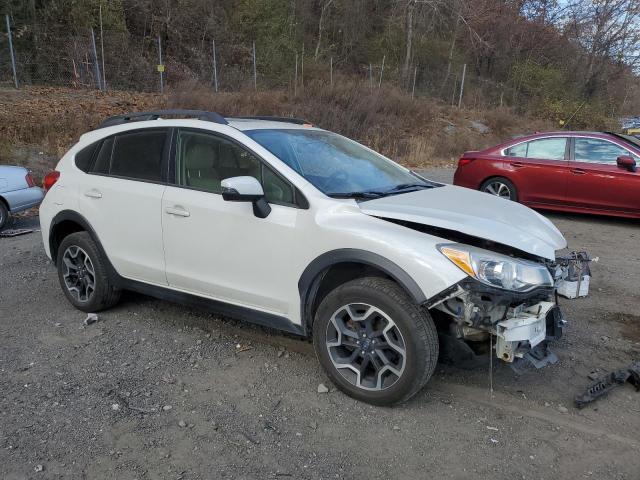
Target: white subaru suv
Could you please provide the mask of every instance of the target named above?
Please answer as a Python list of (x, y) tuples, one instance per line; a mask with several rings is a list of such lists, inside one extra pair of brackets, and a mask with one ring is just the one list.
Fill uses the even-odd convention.
[(45, 251), (56, 264), (62, 290), (70, 302), (81, 311), (100, 311), (116, 304), (123, 289), (212, 309), (222, 314), (312, 338), (319, 361), (337, 387), (353, 397), (380, 406), (408, 400), (428, 382), (443, 348), (465, 358), (483, 350), (509, 363), (523, 357), (539, 363), (548, 359), (547, 342), (561, 335), (564, 322), (556, 302), (553, 272), (556, 251), (567, 246), (564, 238), (550, 221), (527, 207), (479, 192), (432, 182), (349, 139), (295, 119), (271, 117), (227, 118), (211, 111), (171, 110), (110, 117), (97, 129), (82, 135), (44, 182), (50, 187), (39, 212)]

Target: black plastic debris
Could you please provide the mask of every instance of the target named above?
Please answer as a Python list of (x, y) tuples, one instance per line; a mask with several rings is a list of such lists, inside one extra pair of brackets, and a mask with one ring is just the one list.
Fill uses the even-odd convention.
[(576, 396), (574, 403), (577, 408), (582, 408), (588, 404), (605, 395), (614, 388), (624, 384), (628, 382), (635, 387), (636, 391), (640, 391), (640, 361), (632, 363), (628, 368), (620, 369), (609, 373), (597, 380), (589, 386), (583, 394)]
[(8, 229), (1, 232), (0, 233), (0, 238), (5, 237), (13, 237), (28, 234), (34, 232), (34, 230), (32, 229)]

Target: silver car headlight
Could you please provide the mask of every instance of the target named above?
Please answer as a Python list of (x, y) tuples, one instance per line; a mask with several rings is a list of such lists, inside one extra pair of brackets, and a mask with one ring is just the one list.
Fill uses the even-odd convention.
[(555, 284), (552, 277), (546, 266), (533, 262), (514, 258), (462, 244), (444, 244), (438, 246), (439, 251), (468, 275), (488, 285), (502, 289), (520, 292), (526, 292), (537, 287), (551, 287)]

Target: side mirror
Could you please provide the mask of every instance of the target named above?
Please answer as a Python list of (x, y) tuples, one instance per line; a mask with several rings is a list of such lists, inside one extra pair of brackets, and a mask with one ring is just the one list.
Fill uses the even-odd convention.
[(265, 218), (271, 213), (271, 207), (265, 198), (264, 191), (261, 184), (256, 178), (249, 176), (240, 176), (221, 180), (222, 196), (225, 201), (242, 202), (252, 202), (254, 215), (259, 218)]
[(617, 167), (625, 169), (631, 172), (635, 172), (636, 170), (636, 161), (630, 156), (621, 156), (617, 157)]

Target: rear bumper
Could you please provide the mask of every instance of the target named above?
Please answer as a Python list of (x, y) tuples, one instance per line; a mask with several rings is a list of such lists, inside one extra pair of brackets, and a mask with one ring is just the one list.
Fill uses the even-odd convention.
[(464, 169), (461, 170), (459, 166), (455, 172), (453, 178), (453, 185), (474, 189), (478, 188), (477, 182), (468, 175), (464, 174)]
[(42, 201), (44, 197), (44, 193), (42, 189), (38, 187), (27, 188), (4, 193), (2, 195), (8, 203), (10, 212), (13, 214), (38, 206)]

